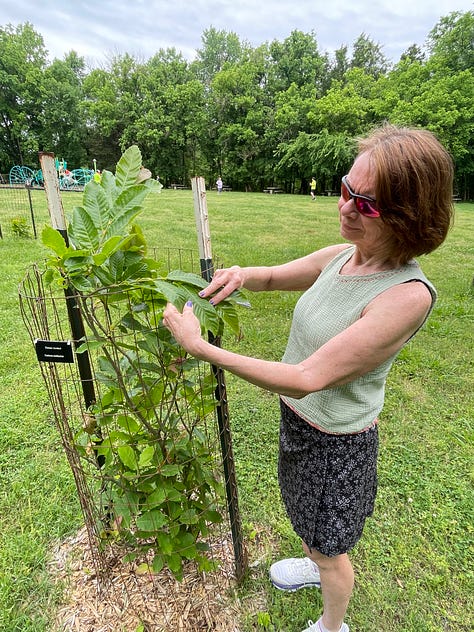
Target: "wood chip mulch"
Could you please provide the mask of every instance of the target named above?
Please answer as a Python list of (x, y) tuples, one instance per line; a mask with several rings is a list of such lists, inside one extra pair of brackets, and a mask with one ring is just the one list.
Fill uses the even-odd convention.
[(212, 557), (220, 562), (219, 569), (210, 573), (198, 572), (194, 564), (187, 563), (184, 570), (184, 579), (179, 583), (166, 568), (156, 575), (135, 564), (122, 564), (120, 555), (109, 552), (107, 560), (107, 578), (98, 581), (85, 526), (75, 535), (62, 542), (53, 553), (50, 568), (55, 580), (65, 586), (64, 601), (58, 612), (51, 632), (239, 632), (239, 603), (235, 596), (234, 557), (230, 535), (211, 545)]

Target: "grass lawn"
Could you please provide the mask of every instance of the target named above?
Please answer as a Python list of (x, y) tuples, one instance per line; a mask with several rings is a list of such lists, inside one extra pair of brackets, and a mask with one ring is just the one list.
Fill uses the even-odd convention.
[[(420, 259), (423, 269), (439, 290), (439, 299), (427, 325), (402, 352), (390, 374), (380, 426), (379, 493), (374, 517), (367, 522), (364, 537), (352, 553), (357, 582), (347, 618), (352, 632), (468, 632), (474, 619), (473, 524), (474, 317), (473, 300), (474, 248), (473, 236), (474, 204), (458, 203), (455, 224), (446, 243), (434, 254)], [(46, 253), (38, 240), (17, 236), (10, 231), (11, 218), (20, 212), (9, 205), (8, 191), (0, 189), (1, 259), (0, 294), (0, 405), (3, 412), (0, 420), (0, 630), (7, 632), (48, 632), (61, 594), (52, 584), (47, 565), (50, 550), (59, 539), (76, 531), (82, 522), (75, 487), (53, 423), (52, 412), (33, 349), (19, 313), (18, 284), (30, 263), (40, 261)], [(228, 374), (227, 383), (241, 510), (252, 566), (238, 593), (244, 610), (241, 631), (300, 632), (309, 618), (317, 620), (321, 606), (319, 591), (303, 591), (288, 595), (272, 589), (267, 581), (269, 564), (278, 556), (301, 555), (299, 543), (288, 522), (280, 500), (276, 475), (279, 412), (277, 398)], [(336, 199), (319, 197), (314, 203), (302, 196), (209, 192), (207, 197), (214, 258), (222, 265), (261, 265), (283, 262), (339, 240)], [(240, 342), (229, 336), (223, 342), (230, 349), (268, 359), (281, 359), (298, 293), (246, 293), (253, 307), (239, 313), (245, 336)], [(149, 244), (197, 250), (192, 191), (165, 191), (149, 200), (140, 222)], [(43, 191), (32, 191), (38, 232), (48, 219)], [(62, 200), (67, 213), (81, 201), (81, 194), (65, 193)]]

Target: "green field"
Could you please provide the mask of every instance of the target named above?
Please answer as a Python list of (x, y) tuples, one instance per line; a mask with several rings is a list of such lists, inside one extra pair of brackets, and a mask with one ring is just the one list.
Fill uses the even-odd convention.
[[(402, 352), (390, 375), (380, 426), (379, 492), (376, 510), (352, 556), (356, 572), (356, 588), (346, 617), (352, 632), (468, 632), (474, 619), (473, 524), (474, 327), (474, 249), (473, 234), (474, 204), (463, 203), (456, 206), (456, 222), (444, 246), (419, 262), (439, 290), (439, 299), (427, 325)], [(0, 190), (1, 258), (0, 297), (0, 404), (3, 411), (0, 420), (0, 630), (7, 632), (48, 632), (61, 596), (48, 573), (47, 560), (54, 543), (82, 525), (74, 483), (53, 424), (49, 402), (34, 353), (19, 312), (18, 285), (30, 263), (41, 261), (46, 253), (39, 240), (19, 236), (11, 231), (11, 220), (25, 212), (10, 206), (8, 190)], [(268, 566), (278, 556), (300, 555), (300, 546), (285, 516), (279, 496), (276, 473), (279, 412), (277, 397), (228, 375), (227, 382), (241, 509), (252, 565), (239, 593), (243, 613), (240, 630), (301, 631), (309, 618), (317, 620), (321, 606), (319, 592), (309, 591), (286, 595), (269, 587)], [(336, 198), (318, 198), (315, 203), (301, 196), (209, 192), (207, 197), (214, 258), (222, 265), (278, 264), (339, 240)], [(240, 342), (229, 336), (223, 341), (227, 348), (269, 359), (279, 359), (283, 353), (297, 293), (247, 295), (253, 307), (240, 313), (244, 336)], [(191, 191), (165, 191), (149, 199), (140, 223), (150, 245), (198, 250)], [(48, 219), (43, 191), (32, 191), (38, 232)], [(81, 194), (67, 193), (62, 196), (66, 213), (81, 201)]]

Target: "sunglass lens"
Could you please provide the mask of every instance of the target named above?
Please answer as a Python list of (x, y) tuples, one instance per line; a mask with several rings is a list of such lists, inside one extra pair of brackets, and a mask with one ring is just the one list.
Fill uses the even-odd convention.
[(341, 184), (341, 195), (345, 201), (348, 201), (349, 200), (351, 196), (349, 191), (347, 187), (343, 181)]
[(358, 209), (361, 214), (367, 217), (377, 217), (381, 214), (374, 208), (372, 206), (368, 201), (358, 198), (356, 198), (356, 205)]

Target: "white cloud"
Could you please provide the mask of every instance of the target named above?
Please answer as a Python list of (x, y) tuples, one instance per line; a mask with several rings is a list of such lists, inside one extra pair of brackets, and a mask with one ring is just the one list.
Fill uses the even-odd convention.
[(112, 54), (127, 52), (146, 59), (162, 48), (174, 48), (189, 59), (194, 58), (196, 50), (202, 46), (201, 37), (204, 30), (212, 26), (220, 30), (232, 31), (254, 46), (276, 39), (282, 41), (295, 29), (308, 33), (314, 31), (321, 51), (333, 51), (343, 45), (350, 46), (362, 32), (381, 45), (385, 54), (394, 61), (414, 42), (422, 46), (428, 34), (442, 16), (456, 10), (465, 11), (473, 9), (473, 0), (353, 0), (349, 3), (345, 0), (259, 0), (171, 0), (135, 0), (132, 5), (116, 0), (61, 2), (54, 0), (14, 0), (2, 10), (2, 24), (31, 22), (38, 33), (42, 35), (51, 57), (62, 57), (72, 49), (89, 60), (104, 60)]

